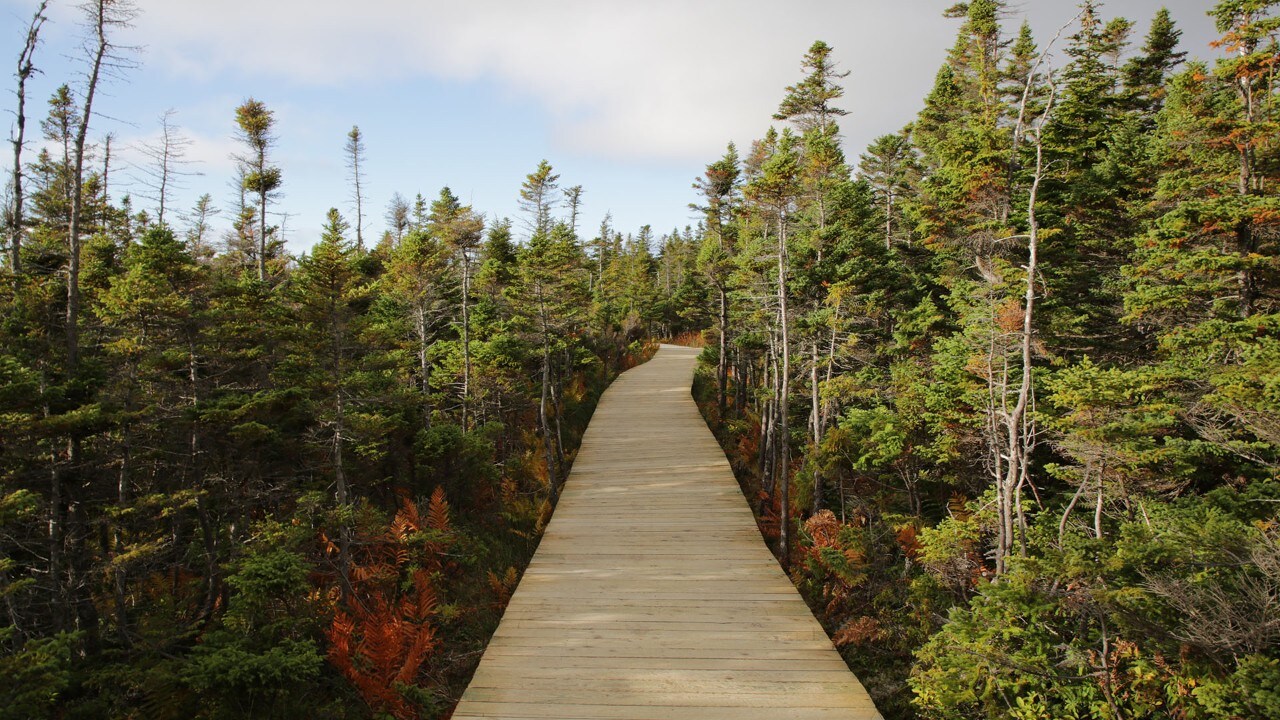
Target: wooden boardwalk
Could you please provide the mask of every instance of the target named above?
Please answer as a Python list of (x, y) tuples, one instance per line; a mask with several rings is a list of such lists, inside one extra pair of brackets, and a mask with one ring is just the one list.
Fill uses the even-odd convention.
[(775, 718), (864, 720), (880, 716), (762, 540), (724, 454), (698, 412), (689, 391), (697, 350), (664, 345), (653, 360), (622, 375), (601, 398), (553, 517), (453, 718), (520, 718), (694, 720)]

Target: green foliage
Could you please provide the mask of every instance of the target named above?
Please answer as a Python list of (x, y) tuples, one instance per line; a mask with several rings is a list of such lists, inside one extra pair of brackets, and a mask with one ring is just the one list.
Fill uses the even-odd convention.
[(242, 560), (227, 581), (233, 592), (220, 627), (210, 632), (194, 650), (183, 678), (193, 689), (214, 701), (208, 717), (233, 717), (260, 712), (283, 717), (307, 717), (304, 698), (320, 677), (324, 663), (317, 637), (320, 618), (306, 600), (310, 590), (307, 580), (309, 569), (301, 555), (281, 547), (254, 553)]
[[(385, 581), (391, 598), (413, 583), (444, 651), (422, 658), (403, 688), (379, 684), (404, 712), (445, 713), (527, 560), (601, 387), (659, 336), (703, 339), (717, 397), (710, 410), (768, 539), (790, 540), (779, 556), (887, 718), (1265, 717), (1280, 715), (1280, 558), (1276, 535), (1280, 436), (1280, 309), (1276, 1), (1222, 0), (1210, 12), (1221, 34), (1219, 59), (1186, 63), (1170, 13), (1156, 12), (1141, 48), (1128, 49), (1134, 24), (1086, 1), (1075, 24), (1050, 46), (1004, 28), (1005, 2), (974, 0), (952, 7), (959, 31), (916, 119), (867, 147), (852, 178), (837, 128), (842, 78), (832, 46), (815, 41), (773, 118), (791, 126), (770, 130), (741, 155), (733, 144), (695, 182), (701, 226), (622, 233), (606, 218), (594, 239), (579, 238), (576, 185), (565, 221), (556, 218), (560, 177), (544, 159), (519, 189), (529, 237), (515, 238), (509, 221), (486, 222), (446, 187), (434, 201), (396, 202), (391, 230), (374, 251), (351, 247), (346, 220), (331, 210), (311, 251), (289, 259), (267, 214), (285, 175), (271, 162), (276, 117), (253, 98), (236, 108), (241, 198), (226, 253), (211, 252), (202, 223), (178, 233), (106, 195), (106, 177), (76, 177), (66, 149), (81, 119), (69, 85), (55, 91), (42, 126), (48, 146), (26, 169), (33, 188), (23, 267), (0, 291), (0, 599), (0, 715), (18, 717), (342, 716), (365, 711), (349, 679), (368, 675), (328, 665), (334, 611), (353, 608), (352, 557), (379, 547), (413, 547), (417, 559)], [(83, 183), (82, 324), (78, 346), (65, 347), (68, 189)], [(430, 494), (438, 528), (407, 511)], [(401, 565), (399, 554), (355, 568)]]
[[(101, 179), (87, 176), (81, 283), (83, 312), (78, 361), (72, 371), (64, 344), (66, 161), (46, 153), (27, 170), (39, 181), (23, 273), (0, 284), (0, 513), (0, 661), (6, 680), (3, 712), (20, 717), (347, 717), (364, 707), (347, 677), (330, 667), (328, 625), (350, 585), (356, 532), (383, 538), (403, 497), (445, 492), (455, 514), (448, 559), (432, 570), (445, 651), (430, 653), (403, 692), (425, 713), (446, 713), (490, 632), (546, 521), (549, 464), (567, 467), (602, 386), (635, 356), (648, 325), (698, 330), (704, 294), (693, 251), (703, 239), (690, 229), (663, 238), (662, 256), (636, 250), (637, 263), (605, 269), (627, 283), (602, 288), (573, 229), (550, 216), (555, 204), (545, 197), (547, 230), (527, 245), (517, 244), (506, 221), (493, 222), (482, 246), (483, 219), (445, 188), (436, 202), (403, 205), (400, 232), (367, 253), (351, 246), (349, 225), (335, 208), (323, 219), (319, 244), (291, 259), (265, 220), (283, 174), (270, 163), (275, 117), (254, 99), (236, 110), (245, 151), (236, 182), (245, 191), (225, 253), (209, 249), (207, 201), (182, 233), (108, 201)], [(631, 341), (592, 316), (591, 292), (621, 297), (646, 318)], [(58, 95), (48, 129), (56, 139), (70, 134), (76, 105), (68, 89)], [(415, 545), (436, 547), (446, 539), (431, 529), (414, 535)], [(547, 164), (543, 190), (556, 183)], [(539, 452), (549, 438), (550, 464)]]
[[(1276, 493), (1274, 482), (1250, 488), (1247, 494), (1221, 488), (1202, 499), (1191, 496), (1172, 503), (1146, 502), (1140, 516), (1120, 523), (1113, 534), (1101, 540), (1074, 534), (1059, 548), (1045, 532), (1033, 556), (996, 582), (981, 584), (972, 602), (952, 610), (944, 627), (919, 650), (917, 671), (911, 680), (920, 707), (928, 717), (1089, 717), (1093, 716), (1246, 717), (1271, 701), (1265, 688), (1274, 676), (1274, 659), (1268, 660), (1271, 631), (1264, 628), (1277, 610), (1265, 597), (1277, 584), (1275, 531), (1260, 531), (1256, 518), (1274, 519), (1274, 509), (1259, 501)], [(1240, 688), (1236, 706), (1226, 699), (1226, 688)], [(927, 532), (922, 538), (926, 547), (936, 544)]]
[[(1028, 26), (1006, 36), (1003, 2), (961, 2), (947, 12), (961, 27), (918, 117), (899, 133), (878, 138), (861, 157), (859, 179), (848, 181), (838, 141), (815, 129), (820, 112), (818, 72), (789, 88), (776, 118), (795, 121), (803, 135), (770, 129), (742, 159), (743, 194), (731, 223), (715, 211), (720, 164), (699, 180), (710, 237), (699, 253), (705, 275), (723, 287), (729, 310), (717, 330), (734, 332), (732, 343), (704, 354), (704, 363), (728, 364), (727, 401), (706, 409), (755, 503), (766, 539), (797, 532), (801, 547), (781, 557), (837, 641), (858, 647), (849, 657), (886, 717), (1263, 717), (1272, 711), (1275, 515), (1272, 494), (1280, 450), (1276, 286), (1276, 121), (1277, 3), (1225, 1), (1214, 7), (1224, 58), (1181, 65), (1180, 32), (1167, 11), (1156, 12), (1142, 46), (1129, 50), (1134, 24), (1086, 1), (1074, 23), (1050, 44), (1038, 45)], [(831, 48), (819, 42), (805, 59), (805, 71), (833, 67)], [(787, 509), (780, 490), (793, 472), (795, 492)], [(790, 465), (779, 459), (779, 446), (795, 450)], [(780, 528), (788, 514), (806, 520)]]
[(0, 643), (4, 644), (6, 652), (0, 655), (0, 676), (5, 679), (0, 685), (0, 717), (4, 720), (31, 720), (55, 717), (63, 695), (71, 685), (74, 648), (78, 637), (70, 633), (61, 633), (50, 637), (31, 639), (16, 644), (11, 627), (0, 631)]

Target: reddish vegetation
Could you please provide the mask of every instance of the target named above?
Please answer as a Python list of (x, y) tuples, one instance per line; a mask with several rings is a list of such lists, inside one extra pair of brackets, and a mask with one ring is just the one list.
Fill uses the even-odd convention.
[(424, 519), (413, 501), (406, 497), (389, 526), (379, 535), (360, 539), (362, 562), (351, 567), (351, 578), (355, 599), (336, 613), (327, 635), (331, 643), (328, 655), (330, 662), (350, 681), (370, 707), (399, 719), (417, 718), (417, 712), (397, 686), (413, 684), (422, 665), (439, 646), (434, 623), (436, 599), (431, 576), (442, 569), (442, 552), (448, 547), (450, 532), (449, 506), (440, 487), (435, 488)]

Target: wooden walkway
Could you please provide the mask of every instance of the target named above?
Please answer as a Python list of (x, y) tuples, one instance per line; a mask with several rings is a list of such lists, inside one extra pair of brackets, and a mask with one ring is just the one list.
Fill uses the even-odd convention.
[(664, 345), (653, 360), (622, 375), (601, 398), (553, 517), (453, 718), (519, 718), (692, 720), (777, 718), (862, 720), (882, 717), (762, 541), (723, 452), (701, 417), (689, 391), (697, 350)]

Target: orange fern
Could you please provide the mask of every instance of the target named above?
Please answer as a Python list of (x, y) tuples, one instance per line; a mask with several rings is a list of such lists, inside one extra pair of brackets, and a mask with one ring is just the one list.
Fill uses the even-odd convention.
[(419, 717), (417, 708), (404, 697), (400, 687), (414, 683), (422, 667), (440, 647), (435, 624), (437, 605), (431, 573), (442, 569), (441, 552), (448, 544), (447, 540), (424, 541), (419, 533), (425, 529), (447, 534), (449, 530), (448, 506), (441, 489), (432, 495), (425, 522), (412, 499), (401, 497), (401, 506), (383, 531), (374, 535), (360, 538), (350, 572), (354, 593), (348, 605), (337, 610), (326, 634), (329, 641), (328, 658), (373, 710), (403, 720)]
[(518, 574), (514, 566), (509, 566), (504, 574), (500, 576), (492, 571), (488, 571), (488, 582), (495, 598), (494, 605), (500, 610), (506, 607), (518, 583)]
[(384, 596), (372, 596), (366, 606), (354, 606), (350, 615), (339, 610), (327, 634), (330, 642), (328, 656), (330, 661), (352, 684), (371, 708), (388, 713), (397, 719), (409, 720), (418, 716), (416, 709), (404, 698), (398, 686), (412, 684), (425, 660), (439, 647), (434, 626), (435, 598), (426, 573), (418, 572), (414, 577), (412, 590), (394, 601)]
[(450, 508), (442, 487), (437, 486), (433, 492), (429, 500), (426, 526), (431, 529), (443, 533), (450, 532)]

